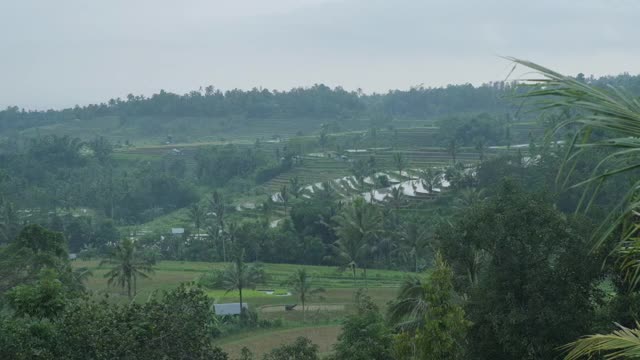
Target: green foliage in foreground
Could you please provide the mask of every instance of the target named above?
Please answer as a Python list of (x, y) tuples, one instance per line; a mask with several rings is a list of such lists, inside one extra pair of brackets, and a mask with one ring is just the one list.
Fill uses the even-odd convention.
[[(549, 359), (559, 355), (558, 347), (576, 338), (593, 328), (596, 308), (601, 295), (597, 288), (602, 262), (597, 254), (590, 254), (586, 241), (589, 228), (584, 222), (572, 221), (556, 210), (542, 197), (526, 193), (511, 182), (504, 182), (496, 196), (481, 204), (463, 211), (452, 226), (444, 225), (438, 235), (444, 253), (460, 274), (459, 289), (470, 298), (466, 307), (468, 318), (473, 324), (469, 332), (470, 350), (474, 359), (507, 359), (520, 358), (529, 353), (532, 359)], [(474, 276), (465, 276), (473, 270)]]
[(348, 359), (351, 360), (394, 360), (391, 353), (393, 337), (390, 330), (386, 325), (377, 307), (363, 291), (357, 294), (357, 314), (349, 316), (343, 325), (343, 329), (334, 348), (335, 354), (329, 359), (334, 360)]
[(636, 323), (636, 329), (630, 329), (619, 325), (619, 329), (609, 334), (599, 334), (587, 336), (573, 343), (566, 345), (565, 349), (570, 350), (564, 360), (575, 360), (586, 357), (590, 358), (597, 354), (606, 353), (604, 358), (608, 360), (619, 359), (640, 359), (640, 324)]
[(320, 358), (318, 354), (318, 346), (314, 344), (308, 339), (303, 337), (300, 337), (295, 340), (293, 344), (288, 345), (284, 345), (271, 351), (263, 357), (263, 360), (319, 360)]
[[(397, 316), (403, 312), (409, 317), (420, 317), (419, 325), (408, 331), (402, 331), (396, 336), (395, 347), (396, 358), (403, 359), (446, 360), (464, 359), (466, 347), (466, 335), (471, 323), (466, 319), (464, 309), (455, 301), (453, 289), (453, 273), (451, 269), (441, 256), (437, 253), (435, 265), (435, 269), (422, 288), (420, 301), (414, 298), (400, 298), (390, 309), (391, 314)], [(400, 295), (407, 295), (406, 291)], [(413, 285), (413, 280), (408, 282)]]
[(18, 360), (25, 359), (134, 359), (139, 360), (150, 359), (210, 359), (223, 360), (228, 358), (220, 349), (213, 346), (211, 340), (215, 332), (214, 316), (210, 309), (211, 301), (201, 290), (180, 287), (175, 290), (164, 293), (162, 297), (156, 297), (143, 304), (114, 305), (104, 301), (98, 302), (86, 299), (80, 299), (68, 302), (62, 312), (57, 317), (22, 317), (17, 313), (13, 316), (3, 317), (0, 322), (0, 358)]
[(84, 294), (82, 285), (86, 271), (81, 274), (71, 268), (61, 234), (47, 230), (37, 225), (30, 225), (25, 227), (10, 245), (0, 249), (0, 270), (6, 277), (4, 283), (8, 290), (0, 289), (0, 359), (166, 359), (226, 359), (226, 354), (212, 345), (212, 338), (218, 333), (214, 314), (211, 310), (212, 300), (200, 288), (188, 288), (183, 285), (149, 298), (144, 304), (130, 303), (119, 305), (103, 300), (97, 301)]
[[(538, 99), (545, 109), (557, 108), (576, 115), (556, 125), (554, 132), (564, 128), (578, 128), (564, 158), (564, 162), (557, 179), (559, 186), (566, 187), (578, 162), (598, 152), (597, 164), (589, 175), (581, 178), (571, 187), (582, 187), (584, 192), (576, 210), (587, 212), (592, 208), (593, 202), (606, 181), (621, 175), (634, 175), (640, 166), (637, 155), (640, 150), (640, 103), (637, 98), (614, 86), (603, 88), (592, 85), (579, 78), (575, 79), (529, 61), (511, 59), (516, 63), (534, 70), (540, 76), (531, 81), (539, 87), (525, 96)], [(602, 248), (606, 241), (615, 236), (617, 230), (622, 229), (615, 253), (619, 257), (620, 270), (624, 275), (626, 281), (634, 289), (640, 282), (640, 267), (637, 262), (640, 245), (637, 234), (639, 228), (637, 216), (640, 205), (638, 198), (638, 179), (629, 178), (630, 183), (622, 188), (629, 190), (619, 200), (614, 210), (609, 212), (599, 229), (591, 236), (597, 240), (595, 248)], [(634, 330), (622, 327), (610, 334), (588, 336), (569, 345), (570, 352), (566, 358), (572, 359), (604, 353), (606, 359), (628, 358), (633, 359), (640, 358), (638, 322)]]

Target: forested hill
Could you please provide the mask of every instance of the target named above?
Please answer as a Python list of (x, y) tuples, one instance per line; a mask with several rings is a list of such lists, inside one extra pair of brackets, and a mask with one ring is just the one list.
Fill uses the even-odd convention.
[[(478, 86), (466, 85), (451, 85), (439, 88), (415, 87), (408, 90), (396, 90), (383, 94), (368, 94), (320, 85), (304, 88), (295, 88), (289, 91), (273, 91), (262, 89), (221, 91), (211, 86), (182, 95), (162, 91), (149, 97), (130, 95), (125, 99), (111, 99), (105, 103), (78, 106), (61, 110), (33, 111), (10, 107), (0, 112), (0, 135), (8, 136), (46, 134), (69, 134), (85, 138), (100, 135), (116, 140), (151, 138), (162, 139), (169, 135), (188, 141), (197, 140), (205, 134), (209, 136), (250, 137), (285, 135), (289, 132), (298, 133), (318, 130), (320, 124), (334, 122), (334, 130), (351, 130), (368, 126), (372, 124), (387, 125), (394, 119), (411, 119), (428, 120), (434, 118), (482, 112), (501, 114), (514, 110), (513, 102), (508, 100), (513, 88), (512, 83), (496, 82)], [(616, 83), (635, 93), (640, 93), (640, 77), (624, 74), (614, 77), (583, 79), (588, 82), (599, 83)], [(260, 133), (260, 125), (269, 130)]]
[(469, 84), (463, 85), (451, 85), (445, 88), (430, 88), (418, 87), (405, 91), (395, 90), (383, 95), (376, 94), (368, 95), (357, 92), (349, 92), (339, 87), (331, 88), (321, 84), (306, 88), (295, 88), (288, 91), (273, 91), (255, 88), (247, 91), (237, 89), (223, 92), (210, 86), (201, 91), (195, 91), (182, 95), (162, 91), (149, 97), (128, 95), (126, 99), (111, 99), (106, 103), (70, 108), (58, 111), (24, 111), (13, 106), (0, 113), (0, 118), (4, 127), (25, 127), (49, 124), (72, 119), (89, 119), (99, 116), (121, 116), (218, 117), (310, 119), (341, 118), (366, 115), (373, 110), (381, 110), (388, 115), (402, 117), (421, 117), (446, 114), (452, 111), (487, 111), (503, 105), (500, 100), (506, 85), (500, 82), (476, 87)]

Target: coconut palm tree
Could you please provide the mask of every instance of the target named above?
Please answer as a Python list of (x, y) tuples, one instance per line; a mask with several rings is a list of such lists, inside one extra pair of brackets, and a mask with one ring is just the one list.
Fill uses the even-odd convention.
[(398, 152), (397, 152), (393, 154), (393, 162), (395, 166), (395, 167), (398, 171), (399, 176), (402, 176), (402, 170), (407, 166), (407, 162), (403, 154)]
[(207, 212), (205, 207), (197, 203), (191, 206), (188, 214), (189, 218), (195, 227), (197, 236), (201, 235), (200, 234), (200, 230), (202, 226), (206, 219), (206, 214)]
[(234, 261), (227, 266), (222, 275), (222, 282), (227, 294), (232, 291), (238, 290), (240, 306), (240, 312), (242, 315), (244, 311), (243, 306), (243, 289), (252, 289), (263, 280), (264, 276), (252, 265), (247, 265), (244, 261), (244, 250), (242, 250), (234, 257)]
[(290, 189), (289, 192), (297, 199), (308, 192), (306, 188), (302, 186), (301, 182), (299, 178), (300, 177), (295, 176), (289, 180)]
[[(534, 70), (537, 74), (534, 80), (524, 80), (535, 88), (524, 96), (537, 99), (544, 109), (572, 110), (577, 115), (557, 124), (547, 138), (547, 142), (551, 141), (558, 130), (572, 126), (578, 128), (567, 148), (562, 167), (556, 179), (559, 189), (583, 187), (583, 194), (575, 212), (588, 212), (602, 184), (609, 178), (640, 168), (640, 100), (615, 87), (599, 88), (528, 61), (510, 58), (517, 64)], [(594, 237), (594, 249), (602, 246), (618, 229), (622, 230), (616, 250), (621, 259), (619, 263), (627, 281), (634, 287), (640, 282), (640, 263), (637, 258), (640, 251), (640, 242), (636, 239), (640, 226), (637, 222), (640, 199), (638, 192), (640, 180), (635, 180), (626, 194), (618, 202), (617, 206), (601, 224)], [(566, 359), (576, 359), (598, 353), (606, 353), (605, 358), (612, 359), (627, 358), (640, 359), (640, 325), (636, 324), (635, 330), (622, 327), (610, 334), (589, 336), (568, 345), (569, 352)], [(586, 155), (593, 156), (593, 150), (603, 150), (600, 160), (590, 175), (574, 184), (570, 184), (575, 163)], [(599, 139), (593, 140), (590, 136), (593, 131), (598, 131), (602, 134)]]
[[(557, 177), (557, 183), (561, 189), (568, 187), (575, 188), (582, 187), (585, 191), (576, 211), (588, 211), (603, 181), (613, 176), (626, 173), (640, 167), (640, 162), (637, 155), (640, 151), (640, 101), (614, 87), (607, 89), (598, 88), (530, 62), (517, 59), (511, 59), (516, 63), (530, 68), (542, 75), (541, 79), (531, 80), (537, 86), (525, 96), (532, 98), (541, 98), (540, 102), (545, 108), (572, 109), (579, 115), (559, 122), (547, 137), (547, 141), (551, 141), (553, 136), (558, 130), (571, 126), (579, 127), (567, 149), (563, 166)], [(640, 206), (640, 198), (636, 196), (640, 180), (637, 180), (630, 188), (629, 192), (620, 201), (616, 210), (622, 211), (613, 211), (600, 229), (597, 245), (599, 245), (632, 215), (633, 211)], [(569, 184), (573, 171), (573, 164), (591, 149), (600, 149), (607, 150), (589, 177), (575, 184)], [(595, 130), (601, 130), (606, 138), (599, 140), (590, 140), (590, 134)], [(635, 229), (626, 229), (633, 233)]]
[(338, 199), (338, 196), (330, 181), (324, 181), (320, 185), (316, 186), (314, 184), (314, 190), (311, 196), (316, 199), (322, 199), (330, 203)]
[(455, 166), (459, 147), (459, 145), (455, 138), (453, 138), (449, 140), (449, 141), (446, 148), (448, 154), (451, 155), (453, 163)]
[(400, 229), (398, 240), (398, 247), (396, 251), (407, 263), (411, 263), (414, 271), (419, 272), (418, 266), (419, 260), (424, 254), (425, 250), (429, 248), (429, 241), (431, 237), (429, 233), (425, 227), (421, 226), (417, 219), (414, 221), (409, 221)]
[(218, 226), (223, 232), (225, 223), (224, 221), (225, 213), (225, 206), (223, 194), (217, 191), (213, 191), (212, 197), (210, 201), (210, 209), (214, 212)]
[[(399, 216), (400, 208), (405, 205), (406, 199), (404, 193), (404, 189), (402, 186), (398, 186), (392, 188), (389, 194), (387, 194), (384, 198), (389, 205), (394, 209), (394, 221), (396, 225), (399, 220)], [(373, 200), (373, 195), (372, 198)]]
[(1, 198), (0, 201), (0, 243), (4, 242), (8, 242), (12, 240), (17, 234), (19, 226), (19, 223), (16, 211), (12, 203), (8, 202), (4, 202)]
[(367, 284), (367, 278), (366, 274), (368, 263), (372, 258), (376, 251), (377, 245), (382, 229), (382, 218), (378, 210), (374, 205), (366, 203), (363, 199), (359, 197), (354, 200), (352, 204), (344, 209), (337, 217), (337, 223), (336, 232), (338, 239), (332, 246), (336, 257), (340, 263), (351, 268), (355, 284), (356, 270), (360, 266), (363, 270), (366, 288)]
[(609, 353), (603, 358), (608, 360), (619, 359), (640, 359), (640, 324), (636, 322), (636, 328), (632, 329), (619, 325), (619, 329), (614, 331), (610, 334), (598, 334), (585, 337), (565, 346), (565, 349), (569, 351), (565, 357), (565, 360), (576, 360), (584, 358), (591, 358), (602, 353)]
[[(394, 301), (390, 303), (387, 312), (389, 322), (398, 329), (404, 332), (414, 333), (419, 329), (427, 322), (434, 320), (436, 321), (443, 316), (449, 316), (445, 311), (443, 314), (442, 310), (451, 309), (452, 296), (454, 295), (453, 288), (453, 273), (450, 267), (440, 253), (436, 253), (434, 259), (434, 267), (428, 278), (424, 278), (416, 276), (407, 277), (403, 282)], [(429, 317), (429, 307), (432, 311)], [(434, 308), (440, 308), (434, 312)]]
[(328, 124), (321, 124), (321, 131), (318, 138), (318, 141), (322, 149), (323, 154), (325, 153), (325, 149), (328, 142)]
[(402, 283), (398, 291), (397, 297), (389, 306), (387, 311), (389, 322), (402, 331), (414, 331), (421, 327), (424, 322), (424, 317), (428, 304), (426, 298), (426, 293), (423, 280), (419, 277), (413, 276), (408, 276)]
[(297, 295), (302, 305), (303, 319), (304, 324), (306, 316), (305, 314), (306, 310), (305, 305), (306, 301), (313, 296), (317, 295), (326, 291), (322, 288), (314, 288), (312, 284), (312, 279), (307, 272), (305, 268), (300, 268), (295, 271), (288, 280), (286, 284), (290, 286), (293, 294)]
[(283, 203), (285, 216), (287, 215), (287, 208), (289, 200), (289, 188), (286, 186), (288, 185), (282, 185), (281, 189), (280, 190), (280, 199), (281, 197)]
[(130, 238), (125, 238), (117, 245), (111, 257), (100, 262), (100, 266), (105, 265), (111, 265), (113, 268), (104, 275), (108, 280), (108, 285), (118, 284), (123, 290), (126, 288), (128, 297), (131, 299), (137, 292), (137, 277), (149, 278), (148, 274), (153, 273), (153, 269), (150, 263), (144, 259), (138, 257), (135, 244)]
[(226, 262), (227, 260), (226, 252), (225, 229), (225, 204), (223, 195), (216, 190), (213, 192), (212, 197), (210, 201), (210, 209), (214, 212), (216, 219), (217, 226), (216, 231), (217, 236), (221, 239), (222, 243), (223, 257), (223, 261)]
[(485, 189), (468, 188), (464, 188), (459, 191), (456, 198), (454, 200), (454, 207), (459, 209), (463, 209), (483, 202), (486, 198), (485, 193)]
[(420, 171), (418, 175), (423, 185), (431, 195), (433, 192), (434, 188), (441, 186), (442, 182), (442, 171), (430, 167)]
[(474, 142), (475, 142), (475, 149), (478, 151), (479, 155), (479, 160), (482, 161), (484, 160), (485, 152), (487, 148), (487, 142), (485, 137), (481, 136), (477, 138), (476, 138)]
[(271, 195), (267, 195), (265, 200), (260, 207), (260, 208), (265, 219), (268, 224), (271, 220), (271, 216), (274, 208), (274, 203), (272, 198)]

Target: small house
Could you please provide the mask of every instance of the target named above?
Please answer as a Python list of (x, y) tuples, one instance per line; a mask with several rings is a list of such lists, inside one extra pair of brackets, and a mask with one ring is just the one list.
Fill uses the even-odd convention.
[[(215, 312), (216, 315), (221, 316), (236, 315), (240, 315), (240, 303), (225, 303), (221, 304), (214, 304)], [(245, 311), (248, 310), (248, 304), (243, 302), (242, 307)]]

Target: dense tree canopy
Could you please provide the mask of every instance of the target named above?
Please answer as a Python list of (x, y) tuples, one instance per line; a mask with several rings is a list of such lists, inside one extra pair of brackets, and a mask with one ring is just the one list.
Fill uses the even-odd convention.
[(511, 359), (515, 358), (548, 359), (558, 355), (558, 347), (576, 338), (590, 329), (593, 324), (598, 293), (596, 285), (600, 275), (601, 263), (596, 256), (589, 255), (588, 230), (566, 218), (541, 197), (524, 193), (513, 183), (505, 182), (495, 197), (480, 205), (474, 206), (465, 211), (453, 226), (445, 225), (439, 233), (439, 239), (444, 253), (462, 277), (459, 288), (470, 296), (467, 309), (472, 326), (470, 332), (470, 348), (475, 359)]

